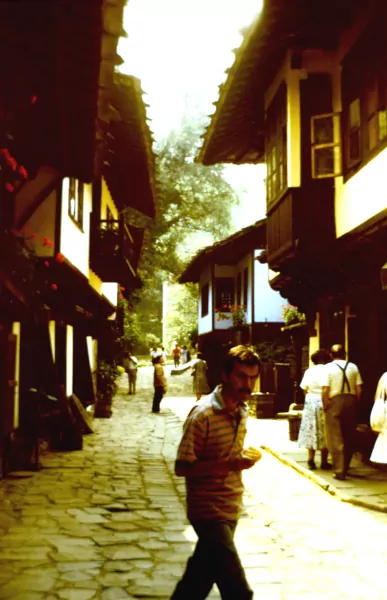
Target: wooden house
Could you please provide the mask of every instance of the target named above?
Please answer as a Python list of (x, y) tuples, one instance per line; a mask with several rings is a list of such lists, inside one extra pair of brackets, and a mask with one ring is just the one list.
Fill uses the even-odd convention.
[(266, 246), (266, 219), (262, 219), (254, 224), (243, 229), (223, 240), (205, 248), (194, 256), (179, 279), (180, 283), (199, 283), (198, 321), (199, 347), (209, 364), (209, 372), (215, 383), (219, 376), (218, 363), (226, 349), (233, 345), (243, 343), (256, 344), (262, 342), (273, 342), (279, 336), (282, 323), (281, 319), (283, 299), (277, 292), (271, 289), (268, 280), (268, 266), (258, 260)]
[(246, 33), (225, 82), (220, 89), (220, 97), (205, 136), (199, 158), (204, 164), (225, 163), (267, 163), (267, 255), (271, 286), (306, 313), (308, 318), (311, 348), (329, 347), (334, 343), (345, 343), (350, 358), (359, 365), (364, 381), (362, 415), (365, 419), (371, 405), (378, 377), (386, 370), (387, 360), (386, 340), (387, 324), (386, 270), (387, 211), (385, 198), (387, 155), (387, 45), (385, 33), (387, 22), (387, 4), (382, 1), (351, 0), (316, 2), (305, 0), (265, 0), (261, 13)]
[(3, 3), (0, 7), (0, 43), (2, 55), (2, 79), (8, 83), (0, 90), (1, 160), (0, 197), (0, 407), (0, 462), (5, 439), (22, 421), (23, 396), (31, 387), (57, 397), (61, 388), (67, 395), (76, 394), (85, 406), (94, 403), (97, 391), (96, 370), (102, 347), (114, 328), (119, 293), (126, 294), (137, 284), (137, 267), (145, 232), (124, 221), (124, 208), (131, 207), (152, 218), (155, 213), (155, 184), (151, 134), (148, 128), (140, 84), (135, 78), (115, 73), (115, 67), (122, 62), (117, 53), (118, 38), (123, 34), (123, 1), (105, 2), (98, 0), (78, 2), (62, 0), (58, 2), (33, 2)]

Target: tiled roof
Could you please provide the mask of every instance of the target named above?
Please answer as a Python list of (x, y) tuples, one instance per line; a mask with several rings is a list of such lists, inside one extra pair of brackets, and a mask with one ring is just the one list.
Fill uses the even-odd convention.
[(322, 2), (307, 0), (266, 0), (262, 12), (245, 32), (240, 48), (235, 51), (235, 61), (228, 71), (226, 82), (219, 87), (219, 99), (215, 104), (216, 108), (205, 133), (203, 145), (196, 160), (206, 165), (220, 163), (232, 163), (236, 164), (264, 162), (264, 92), (272, 80), (288, 48), (331, 48), (335, 45), (338, 32), (343, 28), (354, 5), (361, 3), (361, 0), (326, 0)]
[(240, 261), (244, 256), (257, 249), (262, 249), (266, 247), (266, 218), (265, 218), (233, 234), (227, 238), (203, 249), (194, 256), (179, 279), (179, 283), (198, 282), (203, 271), (209, 264), (228, 265), (234, 265)]

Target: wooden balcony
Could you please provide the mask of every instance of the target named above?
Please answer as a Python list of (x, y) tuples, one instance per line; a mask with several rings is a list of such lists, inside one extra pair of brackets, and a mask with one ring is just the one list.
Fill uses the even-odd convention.
[(92, 270), (101, 278), (103, 282), (117, 282), (123, 284), (136, 277), (136, 273), (135, 269), (137, 264), (136, 255), (137, 254), (135, 244), (129, 228), (123, 219), (115, 220), (101, 220), (94, 222), (91, 214), (90, 255), (90, 265)]
[(298, 188), (288, 188), (273, 208), (269, 207), (267, 218), (267, 240), (269, 268), (280, 271), (287, 270), (292, 270), (292, 266), (303, 264), (312, 264), (320, 259), (329, 248), (335, 239), (334, 210), (334, 189), (330, 180), (312, 182), (306, 186)]

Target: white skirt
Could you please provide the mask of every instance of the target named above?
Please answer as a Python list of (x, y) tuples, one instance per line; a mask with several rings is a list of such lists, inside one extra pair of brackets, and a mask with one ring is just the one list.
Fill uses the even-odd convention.
[(373, 462), (378, 463), (387, 464), (387, 431), (383, 430), (378, 436), (375, 443), (370, 459)]

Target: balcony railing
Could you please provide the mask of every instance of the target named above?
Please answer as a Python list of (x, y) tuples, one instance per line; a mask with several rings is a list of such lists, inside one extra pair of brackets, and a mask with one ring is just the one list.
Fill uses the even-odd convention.
[(133, 239), (128, 227), (123, 219), (116, 220), (106, 219), (97, 222), (96, 225), (91, 219), (91, 269), (105, 282), (117, 282), (121, 283), (128, 278), (130, 273), (134, 278), (136, 274), (133, 265), (135, 251)]

